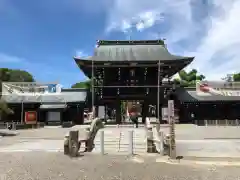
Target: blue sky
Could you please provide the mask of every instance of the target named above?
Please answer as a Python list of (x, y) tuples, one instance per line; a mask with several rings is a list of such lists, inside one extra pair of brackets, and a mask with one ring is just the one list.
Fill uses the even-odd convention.
[(39, 1), (27, 0), (0, 0), (0, 67), (16, 68), (26, 70), (33, 74), (37, 81), (46, 82), (58, 81), (66, 87), (70, 87), (74, 83), (85, 79), (84, 75), (79, 70), (72, 57), (76, 55), (81, 56), (91, 55), (95, 46), (96, 40), (101, 39), (133, 39), (147, 39), (166, 38), (169, 49), (171, 53), (182, 55), (196, 56), (194, 63), (186, 69), (196, 68), (210, 79), (220, 79), (226, 74), (240, 71), (240, 54), (238, 47), (240, 44), (240, 22), (237, 17), (240, 17), (240, 1), (234, 0), (170, 0), (85, 0), (43, 0)]

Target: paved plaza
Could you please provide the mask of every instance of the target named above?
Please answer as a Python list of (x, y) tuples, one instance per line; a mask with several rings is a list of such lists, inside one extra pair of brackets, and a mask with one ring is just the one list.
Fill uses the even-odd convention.
[[(176, 133), (177, 155), (187, 157), (231, 157), (240, 158), (240, 131), (239, 127), (201, 127), (193, 125), (176, 125)], [(51, 128), (46, 127), (39, 129), (19, 130), (19, 135), (14, 137), (4, 137), (0, 139), (0, 152), (29, 152), (33, 151), (58, 152), (63, 152), (63, 138), (66, 133), (72, 129), (84, 128), (87, 126), (76, 126), (71, 128), (63, 128), (59, 127)], [(133, 130), (134, 132), (133, 145), (135, 154), (139, 154), (144, 155), (146, 151), (146, 133), (143, 127), (137, 129), (132, 127), (134, 125), (123, 125), (118, 128), (115, 126), (109, 126), (99, 131), (95, 139), (95, 148), (92, 153), (100, 154), (100, 131), (104, 131), (105, 149), (105, 153), (110, 154), (128, 154), (129, 138), (129, 131)], [(162, 125), (161, 130), (168, 134), (170, 128), (166, 125)]]
[(193, 180), (217, 180), (221, 179), (228, 180), (234, 180), (239, 179), (240, 175), (239, 167), (230, 167), (207, 165), (175, 165), (163, 163), (157, 163), (152, 157), (145, 157), (144, 163), (139, 162), (128, 156), (105, 156), (86, 154), (78, 158), (70, 158), (62, 153), (55, 153), (33, 152), (25, 153), (20, 152), (16, 153), (0, 153), (0, 157), (1, 161), (0, 166), (0, 178), (12, 180), (24, 180), (28, 179), (37, 180), (102, 180), (100, 179), (109, 180), (157, 180), (161, 179), (166, 180), (186, 180), (184, 179)]

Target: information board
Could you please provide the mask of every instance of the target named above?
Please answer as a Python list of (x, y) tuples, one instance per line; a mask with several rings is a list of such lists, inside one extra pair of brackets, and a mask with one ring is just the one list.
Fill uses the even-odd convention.
[(28, 124), (36, 124), (37, 122), (37, 112), (35, 111), (29, 111), (25, 112), (25, 123)]

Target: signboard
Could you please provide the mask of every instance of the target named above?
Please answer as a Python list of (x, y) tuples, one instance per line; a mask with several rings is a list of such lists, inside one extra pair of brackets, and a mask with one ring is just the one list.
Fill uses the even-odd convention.
[(99, 106), (98, 109), (98, 117), (102, 118), (103, 120), (105, 117), (105, 106)]
[(197, 81), (196, 84), (196, 91), (197, 95), (202, 96), (212, 96), (216, 95), (227, 96), (240, 96), (240, 83), (236, 82), (232, 82), (216, 81)]
[(170, 117), (174, 117), (174, 110), (175, 112), (174, 105), (174, 101), (172, 100), (168, 100), (168, 112)]
[(60, 93), (61, 91), (62, 86), (60, 84), (52, 83), (45, 83), (27, 82), (3, 82), (2, 85), (2, 91), (4, 95), (8, 95), (13, 94), (24, 96), (25, 95), (42, 95), (52, 93)]
[(162, 119), (167, 121), (168, 119), (168, 108), (164, 107), (163, 109), (162, 107)]
[(18, 101), (27, 102), (41, 102), (49, 98), (44, 98), (50, 96), (51, 96), (51, 98), (58, 101), (65, 102), (64, 96), (60, 96), (62, 95), (61, 91), (62, 87), (60, 84), (48, 83), (25, 82), (24, 82), (3, 82), (2, 85), (2, 95), (7, 98), (9, 97), (13, 103), (13, 101), (20, 102)]
[[(168, 108), (162, 108), (162, 119), (166, 121), (168, 121), (168, 117), (169, 119), (168, 114)], [(179, 118), (178, 111), (177, 109), (174, 109), (174, 116), (175, 122), (179, 122)]]
[(28, 124), (36, 124), (37, 122), (37, 112), (35, 111), (29, 111), (25, 112), (25, 123)]

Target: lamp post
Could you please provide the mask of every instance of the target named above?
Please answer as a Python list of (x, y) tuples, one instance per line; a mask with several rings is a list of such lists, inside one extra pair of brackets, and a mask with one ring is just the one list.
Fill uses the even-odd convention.
[[(94, 62), (92, 58), (92, 72), (91, 83), (92, 89), (91, 87), (92, 93), (92, 119), (96, 118), (95, 117), (95, 113), (94, 102)], [(97, 44), (97, 46), (99, 42), (98, 40)]]
[(24, 120), (24, 106), (23, 101), (24, 101), (22, 97), (21, 106), (21, 124), (25, 123), (24, 122), (23, 118)]
[(157, 111), (158, 125), (158, 127), (159, 125), (158, 130), (160, 130), (160, 59), (158, 62), (158, 79), (157, 94)]
[(170, 158), (172, 159), (176, 159), (176, 149), (175, 134), (175, 126), (174, 111), (174, 101), (172, 100), (168, 100), (168, 120), (170, 124), (170, 145), (169, 143), (170, 147)]

